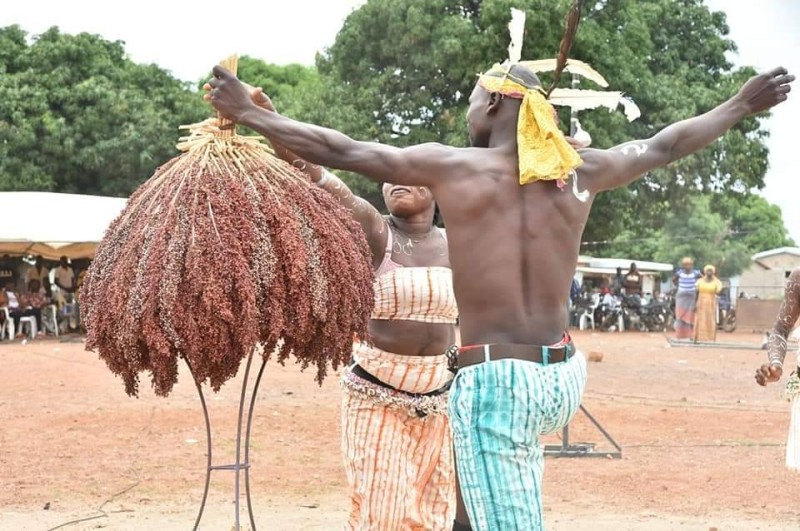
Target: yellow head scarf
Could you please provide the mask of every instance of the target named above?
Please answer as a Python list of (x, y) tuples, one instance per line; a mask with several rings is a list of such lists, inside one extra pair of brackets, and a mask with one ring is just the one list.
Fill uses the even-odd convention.
[(703, 270), (704, 272), (705, 273), (709, 271), (710, 270), (713, 276), (716, 272), (714, 265), (706, 265)]
[(568, 173), (582, 164), (581, 158), (572, 146), (568, 143), (559, 129), (555, 120), (553, 107), (547, 102), (541, 87), (527, 87), (522, 80), (515, 79), (509, 72), (510, 66), (495, 64), (489, 71), (479, 77), (478, 83), (487, 91), (496, 92), (515, 99), (522, 99), (517, 126), (517, 135), (520, 181), (521, 186), (539, 180), (566, 180)]

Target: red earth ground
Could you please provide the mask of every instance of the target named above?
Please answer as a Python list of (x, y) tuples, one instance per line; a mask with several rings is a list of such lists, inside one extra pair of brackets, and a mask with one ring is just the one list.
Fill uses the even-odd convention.
[[(576, 343), (585, 351), (603, 352), (603, 362), (589, 365), (589, 381), (584, 404), (623, 447), (622, 460), (591, 458), (548, 458), (545, 476), (546, 516), (549, 530), (617, 531), (622, 530), (800, 530), (800, 476), (786, 470), (783, 464), (789, 413), (780, 385), (765, 389), (755, 386), (753, 372), (765, 355), (757, 350), (671, 348), (661, 334), (576, 333)], [(192, 528), (201, 495), (206, 458), (203, 420), (196, 390), (185, 370), (169, 398), (155, 398), (145, 381), (140, 399), (127, 398), (121, 381), (112, 375), (95, 354), (84, 351), (82, 342), (45, 341), (0, 344), (0, 530), (46, 530), (80, 518), (98, 517), (59, 529), (183, 530)], [(339, 386), (333, 374), (319, 388), (311, 373), (269, 362), (258, 397), (253, 435), (251, 484), (258, 530), (330, 530), (342, 528), (347, 502), (339, 450)], [(217, 393), (207, 392), (216, 438), (214, 458), (218, 464), (232, 461), (240, 376)], [(202, 529), (229, 530), (233, 523), (233, 472), (215, 471)], [(611, 448), (581, 414), (571, 424), (570, 440), (597, 443), (598, 450)], [(719, 340), (760, 344), (760, 336), (722, 333)]]

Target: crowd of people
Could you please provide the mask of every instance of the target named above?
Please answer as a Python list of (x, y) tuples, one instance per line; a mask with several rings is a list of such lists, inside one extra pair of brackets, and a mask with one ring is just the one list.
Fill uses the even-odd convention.
[[(7, 333), (8, 339), (21, 338), (26, 336), (21, 325), (27, 317), (33, 318), (37, 337), (50, 332), (79, 329), (78, 312), (78, 295), (88, 264), (88, 260), (83, 261), (77, 276), (72, 264), (65, 255), (57, 262), (48, 262), (40, 256), (33, 257), (32, 262), (5, 254), (0, 261), (0, 310), (0, 324)], [(48, 307), (53, 307), (52, 319), (44, 319), (45, 313)], [(8, 326), (6, 319), (10, 320), (14, 327)]]
[(657, 285), (655, 292), (643, 292), (643, 275), (635, 263), (631, 263), (627, 273), (619, 268), (610, 280), (606, 279), (593, 287), (584, 287), (574, 278), (569, 300), (573, 310), (570, 322), (573, 326), (580, 326), (580, 315), (588, 309), (607, 308), (615, 309), (622, 306), (633, 297), (638, 305), (650, 305), (654, 303), (670, 303), (670, 322), (678, 340), (687, 340), (697, 342), (716, 342), (716, 333), (720, 323), (720, 308), (729, 313), (731, 308), (729, 290), (717, 276), (715, 266), (708, 264), (701, 270), (695, 269), (693, 258), (685, 257), (671, 278), (672, 290), (660, 291)]

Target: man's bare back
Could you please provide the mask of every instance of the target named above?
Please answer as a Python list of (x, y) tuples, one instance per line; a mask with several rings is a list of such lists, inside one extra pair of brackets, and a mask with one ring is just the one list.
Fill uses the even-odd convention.
[(581, 202), (572, 192), (571, 183), (561, 189), (553, 182), (538, 182), (523, 186), (519, 185), (516, 160), (501, 154), (482, 153), (476, 160), (476, 167), (470, 175), (445, 180), (436, 197), (447, 226), (456, 295), (458, 301), (463, 344), (504, 343), (549, 345), (561, 340), (567, 320), (567, 301), (580, 246), (580, 239), (590, 211), (591, 201)]

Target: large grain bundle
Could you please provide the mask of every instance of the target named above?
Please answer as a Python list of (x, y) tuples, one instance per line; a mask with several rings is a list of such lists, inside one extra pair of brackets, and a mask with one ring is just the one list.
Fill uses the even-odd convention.
[(354, 333), (364, 337), (373, 301), (370, 254), (361, 229), (338, 203), (323, 191), (312, 185), (304, 174), (275, 157), (261, 139), (236, 135), (231, 124), (214, 119), (188, 127), (189, 133), (178, 146), (184, 153), (163, 165), (131, 197), (124, 211), (110, 226), (90, 268), (81, 293), (82, 317), (87, 326), (86, 349), (97, 350), (112, 371), (123, 378), (127, 394), (138, 394), (139, 372), (150, 371), (156, 394), (167, 395), (177, 380), (179, 358), (186, 358), (197, 381), (208, 381), (215, 390), (236, 374), (240, 361), (262, 342), (265, 357), (276, 351), (280, 363), (292, 354), (303, 367), (316, 364), (318, 382), (323, 380), (329, 362), (334, 368), (349, 358)]

